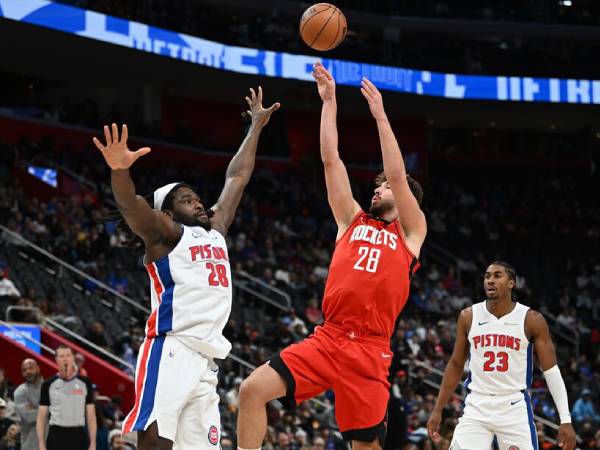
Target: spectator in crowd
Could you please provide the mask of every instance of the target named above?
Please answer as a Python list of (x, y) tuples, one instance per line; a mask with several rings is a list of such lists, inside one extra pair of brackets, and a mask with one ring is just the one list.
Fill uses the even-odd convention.
[[(59, 369), (57, 374), (43, 382), (41, 392), (36, 428), (40, 450), (95, 450), (97, 426), (92, 384), (88, 378), (82, 376), (77, 373), (72, 350), (68, 346), (60, 345), (56, 350), (55, 359)], [(45, 434), (48, 413), (50, 413), (49, 428), (47, 440)], [(88, 436), (86, 436), (86, 421), (87, 425)], [(54, 395), (50, 395), (51, 389)]]
[(120, 423), (121, 423), (125, 416), (122, 409), (122, 398), (118, 395), (114, 395), (110, 398), (110, 402), (106, 403), (102, 408), (102, 412), (105, 419), (111, 422), (111, 426), (115, 426)]
[(317, 437), (313, 442), (313, 447), (312, 445), (311, 450), (324, 450), (325, 448), (325, 440), (321, 437)]
[(6, 413), (7, 403), (4, 399), (0, 398), (0, 437), (3, 437), (6, 433), (9, 428), (14, 422), (8, 418), (6, 417)]
[(18, 415), (20, 419), (21, 427), (21, 446), (22, 450), (39, 450), (39, 445), (36, 432), (36, 423), (42, 383), (43, 379), (40, 373), (40, 369), (37, 362), (33, 359), (28, 358), (23, 361), (21, 365), (21, 372), (25, 382), (18, 386), (14, 394), (14, 398)]
[(580, 397), (576, 400), (572, 410), (572, 414), (573, 420), (577, 423), (581, 423), (587, 421), (594, 423), (600, 423), (600, 416), (595, 409), (592, 399), (592, 394), (591, 390), (586, 388), (582, 392)]
[(285, 432), (284, 431), (280, 431), (277, 435), (277, 442), (275, 446), (275, 450), (292, 450), (290, 444), (290, 439), (289, 435)]
[(88, 375), (87, 371), (84, 367), (86, 361), (85, 357), (82, 353), (78, 352), (75, 355), (75, 364), (80, 375), (84, 377), (88, 377)]
[(109, 450), (109, 432), (115, 427), (115, 423), (109, 418), (105, 416), (104, 411), (105, 400), (99, 398), (99, 389), (96, 384), (92, 384), (92, 388), (96, 421), (97, 426), (96, 433), (96, 450)]
[(0, 301), (5, 300), (14, 300), (19, 298), (21, 294), (20, 293), (12, 281), (8, 277), (8, 275), (4, 268), (0, 268)]
[(0, 450), (21, 450), (20, 429), (19, 424), (13, 423), (7, 430), (5, 435), (0, 440)]
[(226, 404), (227, 408), (236, 415), (239, 407), (239, 390), (243, 380), (240, 376), (234, 379), (234, 384), (233, 388), (228, 391), (225, 397)]
[(106, 338), (104, 334), (104, 328), (101, 322), (95, 322), (91, 325), (89, 333), (85, 337), (90, 341), (100, 347), (104, 348), (108, 347), (108, 343)]
[(1, 398), (7, 401), (12, 400), (13, 398), (14, 387), (7, 378), (5, 369), (0, 367), (0, 398)]
[(124, 441), (121, 434), (121, 430), (117, 429), (114, 429), (109, 432), (108, 436), (109, 450), (133, 450), (133, 448)]
[(0, 399), (3, 399), (5, 402), (5, 406), (4, 417), (13, 421), (17, 419), (15, 407), (13, 399), (14, 390), (14, 386), (7, 377), (5, 369), (0, 368)]
[(308, 305), (305, 310), (305, 314), (310, 324), (314, 325), (318, 325), (322, 323), (324, 319), (323, 318), (322, 310), (318, 307), (318, 303), (316, 299), (313, 298), (308, 301)]

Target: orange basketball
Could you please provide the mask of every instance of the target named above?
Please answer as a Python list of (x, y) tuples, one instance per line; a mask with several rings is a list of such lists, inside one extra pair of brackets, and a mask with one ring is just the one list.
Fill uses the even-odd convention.
[(328, 3), (317, 3), (307, 9), (303, 14), (300, 21), (300, 33), (303, 40), (307, 45), (316, 50), (323, 51), (330, 50), (338, 46), (344, 40), (347, 30), (347, 22), (345, 17), (341, 10), (333, 5)]

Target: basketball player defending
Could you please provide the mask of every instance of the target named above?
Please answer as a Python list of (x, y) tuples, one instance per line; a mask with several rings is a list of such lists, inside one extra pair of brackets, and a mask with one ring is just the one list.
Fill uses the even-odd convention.
[(364, 212), (353, 197), (346, 169), (339, 156), (336, 117), (335, 81), (322, 64), (317, 64), (313, 73), (323, 102), (320, 136), (328, 199), (338, 226), (336, 246), (331, 263), (323, 301), (325, 324), (306, 340), (291, 346), (254, 371), (241, 387), (238, 423), (238, 444), (241, 449), (259, 449), (263, 440), (267, 424), (265, 404), (272, 399), (284, 396), (293, 406), (332, 388), (335, 394), (337, 423), (345, 438), (351, 441), (354, 449), (377, 449), (382, 447), (385, 433), (386, 412), (389, 394), (388, 371), (391, 362), (390, 341), (396, 319), (407, 300), (410, 279), (418, 264), (417, 259), (426, 234), (426, 221), (418, 203), (422, 194), (419, 185), (407, 175), (400, 150), (384, 110), (381, 95), (371, 82), (363, 80), (361, 90), (377, 123), (380, 137), (385, 175), (379, 175), (369, 214)]
[(272, 113), (279, 108), (278, 102), (267, 109), (262, 108), (262, 90), (259, 86), (257, 95), (251, 88), (251, 97), (246, 97), (252, 122), (248, 134), (227, 168), (225, 184), (217, 203), (209, 210), (205, 209), (202, 200), (188, 185), (173, 182), (154, 191), (152, 207), (136, 191), (128, 170), (138, 158), (150, 152), (149, 147), (132, 152), (127, 147), (128, 130), (124, 124), (120, 136), (116, 125), (112, 124), (112, 133), (105, 125), (106, 146), (93, 139), (111, 169), (112, 190), (119, 209), (132, 231), (143, 240), (145, 247), (145, 265), (150, 278), (152, 311), (146, 326), (146, 337), (139, 351), (136, 373), (136, 399), (134, 407), (123, 422), (123, 435), (138, 432), (138, 449), (143, 450), (188, 450), (217, 448), (220, 438), (219, 396), (216, 391), (218, 369), (213, 360), (225, 358), (232, 346), (221, 334), (230, 314), (232, 297), (231, 273), (225, 237), (243, 193), (253, 171), (258, 140)]
[(576, 440), (571, 421), (566, 388), (557, 364), (556, 355), (547, 324), (542, 314), (512, 300), (512, 291), (516, 284), (516, 274), (513, 268), (506, 263), (497, 261), (489, 265), (484, 276), (484, 288), (487, 299), (461, 311), (457, 323), (457, 334), (454, 349), (445, 371), (436, 404), (427, 425), (430, 437), (436, 442), (440, 441), (439, 429), (443, 408), (449, 400), (461, 378), (467, 358), (469, 358), (469, 375), (465, 383), (468, 393), (465, 399), (464, 413), (455, 429), (450, 450), (486, 450), (491, 448), (493, 440), (496, 435), (500, 450), (538, 450), (537, 434), (528, 390), (532, 379), (534, 347), (548, 386), (558, 410), (561, 423), (558, 434), (558, 444), (564, 450), (575, 449)]

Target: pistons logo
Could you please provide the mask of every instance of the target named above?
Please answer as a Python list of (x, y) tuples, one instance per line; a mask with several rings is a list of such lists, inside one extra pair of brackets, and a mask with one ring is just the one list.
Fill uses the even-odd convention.
[(506, 450), (520, 450), (519, 447), (512, 445)]
[(217, 427), (213, 425), (209, 429), (208, 434), (208, 438), (209, 442), (213, 445), (217, 445), (219, 440), (219, 433)]

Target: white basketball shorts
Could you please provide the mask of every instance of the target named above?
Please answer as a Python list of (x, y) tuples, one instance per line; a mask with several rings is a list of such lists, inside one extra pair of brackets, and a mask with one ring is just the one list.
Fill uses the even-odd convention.
[(495, 435), (500, 450), (538, 450), (537, 434), (530, 399), (528, 393), (517, 392), (509, 395), (485, 395), (473, 393), (469, 393), (465, 400), (465, 410), (454, 432), (450, 450), (488, 450), (492, 448), (492, 443)]
[(218, 368), (212, 359), (209, 359), (187, 347), (174, 336), (159, 336), (143, 341), (138, 357), (135, 384), (136, 392), (136, 399), (134, 407), (123, 422), (123, 436), (130, 441), (136, 431), (146, 430), (153, 422), (157, 423), (159, 436), (174, 441), (173, 450), (219, 449), (221, 431), (220, 426), (219, 397), (216, 391)]

